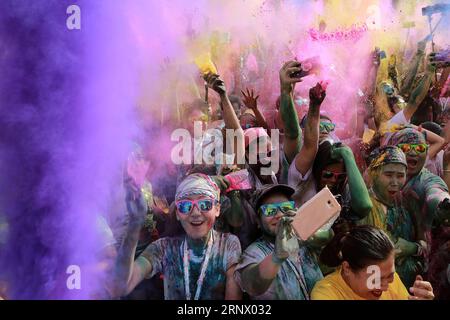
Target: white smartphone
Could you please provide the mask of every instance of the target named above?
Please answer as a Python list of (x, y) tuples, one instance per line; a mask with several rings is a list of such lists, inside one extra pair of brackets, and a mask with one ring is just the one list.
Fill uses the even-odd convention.
[(295, 217), (292, 223), (293, 228), (300, 239), (305, 241), (323, 226), (332, 220), (336, 220), (340, 213), (341, 207), (329, 189), (325, 187), (311, 199), (304, 204), (299, 208)]

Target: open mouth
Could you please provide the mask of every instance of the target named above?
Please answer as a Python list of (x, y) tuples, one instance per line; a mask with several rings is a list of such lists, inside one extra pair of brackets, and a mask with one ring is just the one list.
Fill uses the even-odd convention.
[(199, 226), (203, 225), (204, 221), (191, 221), (190, 224), (195, 227), (199, 227)]
[(370, 292), (373, 293), (371, 294), (377, 298), (381, 297), (381, 296), (383, 292), (382, 290), (374, 290)]
[(399, 192), (397, 191), (388, 191), (388, 193), (390, 196), (394, 196)]
[(407, 158), (407, 164), (409, 168), (413, 168), (417, 166), (418, 162), (418, 160), (416, 159)]

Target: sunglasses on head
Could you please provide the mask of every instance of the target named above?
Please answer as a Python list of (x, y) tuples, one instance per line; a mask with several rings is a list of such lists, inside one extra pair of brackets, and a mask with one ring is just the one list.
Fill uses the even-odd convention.
[(214, 199), (200, 199), (198, 200), (180, 200), (176, 202), (176, 206), (178, 211), (182, 214), (186, 214), (185, 215), (189, 214), (192, 210), (195, 205), (201, 212), (208, 212), (212, 209), (214, 205), (217, 205), (218, 201)]
[(261, 205), (259, 209), (259, 213), (266, 217), (271, 217), (276, 215), (279, 209), (282, 213), (286, 213), (287, 211), (295, 209), (295, 202), (293, 201), (284, 201), (286, 202), (273, 203), (269, 204)]
[(330, 132), (334, 131), (335, 127), (335, 124), (330, 122), (320, 122), (319, 127), (320, 132), (324, 132), (325, 131), (329, 133)]
[(339, 173), (331, 171), (325, 170), (323, 170), (322, 173), (322, 178), (326, 179), (330, 179), (334, 177), (337, 180), (344, 180), (347, 176), (347, 174), (345, 173)]
[(428, 145), (426, 144), (412, 144), (405, 143), (401, 144), (398, 144), (398, 146), (404, 153), (408, 153), (412, 150), (419, 154), (426, 152), (428, 148)]

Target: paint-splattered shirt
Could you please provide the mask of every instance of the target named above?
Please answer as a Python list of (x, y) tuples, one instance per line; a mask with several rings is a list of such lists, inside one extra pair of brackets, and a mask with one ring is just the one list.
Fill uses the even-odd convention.
[(445, 198), (450, 198), (446, 184), (441, 178), (433, 174), (428, 170), (424, 168), (421, 172), (409, 180), (403, 188), (402, 192), (405, 202), (405, 206), (408, 212), (412, 213), (418, 228), (417, 233), (420, 238), (430, 227), (436, 213), (438, 204)]
[[(158, 273), (162, 273), (164, 278), (164, 294), (165, 300), (186, 300), (184, 279), (183, 258), (183, 243), (185, 236), (169, 237), (160, 239), (150, 244), (142, 254), (141, 256), (148, 260), (152, 266), (152, 271), (147, 277), (148, 279)], [(217, 232), (213, 231), (212, 235), (213, 239), (213, 245), (199, 300), (222, 300), (225, 298), (226, 279), (226, 273), (228, 269), (237, 263), (241, 253), (241, 247), (238, 238), (231, 234)], [(197, 287), (197, 281), (199, 277), (202, 263), (204, 259), (205, 249), (202, 255), (198, 256), (191, 250), (189, 250), (190, 261), (189, 268), (189, 280), (191, 297), (194, 297)]]
[[(315, 258), (305, 246), (300, 246), (298, 255), (289, 257), (287, 261), (283, 262), (276, 277), (266, 292), (261, 295), (250, 297), (254, 300), (305, 300), (308, 298), (302, 288), (302, 282), (305, 287), (308, 297), (316, 282), (323, 278), (322, 273)], [(237, 267), (235, 273), (235, 278), (243, 291), (244, 291), (241, 278), (242, 272), (248, 265), (260, 263), (263, 259), (274, 251), (274, 244), (262, 238), (260, 238), (245, 250)]]
[[(412, 242), (417, 242), (417, 238), (415, 234), (415, 227), (410, 213), (405, 210), (403, 199), (398, 199), (393, 206), (387, 206), (378, 200), (372, 190), (370, 191), (371, 197), (371, 201), (373, 206), (370, 214), (356, 223), (359, 225), (370, 225), (381, 229), (386, 232), (394, 243), (400, 238)], [(405, 285), (409, 287), (413, 286), (416, 275), (421, 273), (424, 267), (422, 257), (416, 256), (415, 255), (395, 260), (396, 266), (396, 271)]]

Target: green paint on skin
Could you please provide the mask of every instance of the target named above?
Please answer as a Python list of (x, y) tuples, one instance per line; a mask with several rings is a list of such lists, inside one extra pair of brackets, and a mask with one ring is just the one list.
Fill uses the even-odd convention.
[(351, 206), (353, 211), (361, 219), (368, 215), (372, 208), (372, 204), (368, 190), (357, 165), (354, 158), (352, 151), (347, 147), (340, 152), (341, 156), (344, 161), (345, 167), (347, 174), (351, 198)]
[(194, 239), (190, 237), (189, 236), (189, 235), (186, 236), (188, 248), (189, 249), (193, 251), (195, 255), (201, 255), (203, 252), (206, 246), (210, 236), (212, 228), (210, 228), (210, 230), (207, 234), (207, 235), (203, 237), (198, 239)]
[[(378, 200), (387, 206), (391, 206), (394, 205), (395, 199), (395, 194), (392, 193), (396, 192), (399, 193), (406, 181), (406, 168), (403, 164), (393, 163), (383, 165), (383, 166), (374, 170), (370, 174), (373, 180), (373, 184), (372, 188)], [(384, 157), (387, 155), (383, 155)]]
[(280, 110), (283, 121), (285, 126), (284, 130), (285, 136), (289, 138), (289, 139), (293, 139), (300, 138), (301, 130), (299, 124), (298, 116), (295, 109), (293, 100), (290, 94), (282, 93), (280, 101)]
[(231, 191), (228, 195), (228, 196), (230, 200), (230, 206), (227, 210), (223, 212), (225, 216), (225, 219), (230, 226), (237, 228), (237, 227), (241, 227), (243, 225), (244, 217), (244, 209), (241, 200), (239, 191)]

